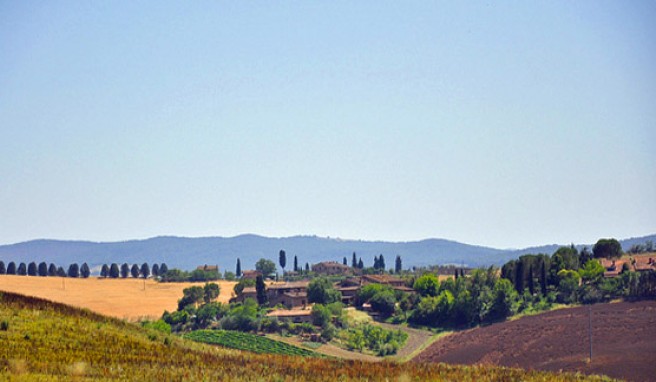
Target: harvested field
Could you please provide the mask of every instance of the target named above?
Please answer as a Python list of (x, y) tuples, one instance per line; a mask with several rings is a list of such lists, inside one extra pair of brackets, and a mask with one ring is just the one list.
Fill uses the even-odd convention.
[(553, 311), (538, 315), (455, 333), (436, 342), (411, 361), (416, 362), (444, 362), (454, 364), (479, 364), (498, 365), (538, 370), (583, 372), (589, 374), (601, 374), (633, 381), (654, 381), (656, 372), (656, 300), (592, 305), (592, 329), (593, 357), (592, 362), (588, 362), (589, 349), (588, 332), (588, 306)]
[[(39, 277), (0, 275), (0, 291), (13, 292), (29, 296), (33, 296), (78, 307), (82, 307), (101, 314), (132, 321), (144, 318), (159, 318), (165, 310), (173, 311), (177, 309), (177, 302), (183, 295), (182, 290), (193, 285), (202, 286), (206, 283), (159, 283), (152, 280), (134, 279), (107, 279), (92, 277), (85, 279), (50, 277)], [(218, 301), (227, 302), (231, 296), (235, 282), (221, 281), (214, 281), (222, 288)]]

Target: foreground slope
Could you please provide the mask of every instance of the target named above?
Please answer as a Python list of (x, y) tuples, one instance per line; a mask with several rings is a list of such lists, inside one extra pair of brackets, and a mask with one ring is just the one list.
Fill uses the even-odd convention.
[(588, 307), (563, 309), (456, 333), (433, 344), (416, 358), (415, 362), (446, 362), (452, 364), (485, 364), (553, 371), (562, 370), (601, 374), (624, 379), (639, 381), (655, 380), (656, 371), (656, 300), (592, 305), (591, 309), (593, 354), (592, 362), (588, 362), (590, 343), (588, 339)]
[(326, 381), (343, 380), (363, 381), (404, 380), (428, 381), (435, 380), (468, 381), (517, 380), (583, 381), (584, 377), (567, 374), (549, 374), (542, 372), (526, 372), (515, 369), (483, 367), (461, 367), (432, 364), (416, 364), (372, 363), (257, 354), (195, 344), (170, 335), (145, 330), (135, 325), (87, 311), (39, 299), (4, 292), (0, 298), (0, 379), (17, 377), (27, 380), (60, 380), (83, 379), (106, 380), (219, 380), (241, 381), (262, 380)]

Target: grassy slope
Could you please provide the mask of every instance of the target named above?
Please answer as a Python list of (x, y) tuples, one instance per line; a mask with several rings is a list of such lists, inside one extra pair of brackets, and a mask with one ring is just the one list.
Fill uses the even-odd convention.
[(7, 330), (0, 330), (0, 379), (49, 380), (93, 379), (98, 380), (228, 380), (237, 381), (266, 380), (323, 381), (346, 380), (374, 381), (383, 380), (415, 380), (419, 381), (442, 380), (465, 381), (520, 380), (560, 381), (581, 380), (585, 377), (569, 375), (557, 375), (539, 372), (525, 372), (517, 369), (418, 364), (372, 363), (256, 354), (208, 346), (145, 330), (135, 325), (64, 305), (4, 292), (0, 297), (0, 329), (4, 321), (8, 326)]

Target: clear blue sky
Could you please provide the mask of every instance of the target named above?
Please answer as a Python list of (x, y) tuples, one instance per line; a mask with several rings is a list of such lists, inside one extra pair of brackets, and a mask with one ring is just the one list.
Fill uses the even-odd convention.
[(429, 2), (334, 1), (318, 2), (212, 2), (0, 1), (0, 244), (43, 238), (113, 241), (164, 235), (193, 236), (230, 236), (248, 232), (278, 237), (302, 234), (358, 239), (409, 240), (436, 237), (505, 248), (552, 243), (591, 243), (604, 236), (621, 238), (656, 233), (656, 3), (651, 1)]

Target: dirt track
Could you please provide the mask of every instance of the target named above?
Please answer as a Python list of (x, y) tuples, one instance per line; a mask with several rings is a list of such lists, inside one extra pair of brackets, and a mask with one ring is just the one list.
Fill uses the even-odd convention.
[(456, 333), (436, 342), (411, 361), (416, 362), (443, 362), (455, 364), (490, 364), (550, 371), (577, 371), (589, 374), (601, 374), (633, 381), (656, 381), (656, 301), (642, 301), (592, 305), (592, 327), (593, 359), (588, 363), (589, 348), (588, 331), (588, 307), (581, 307), (557, 310), (543, 314)]

